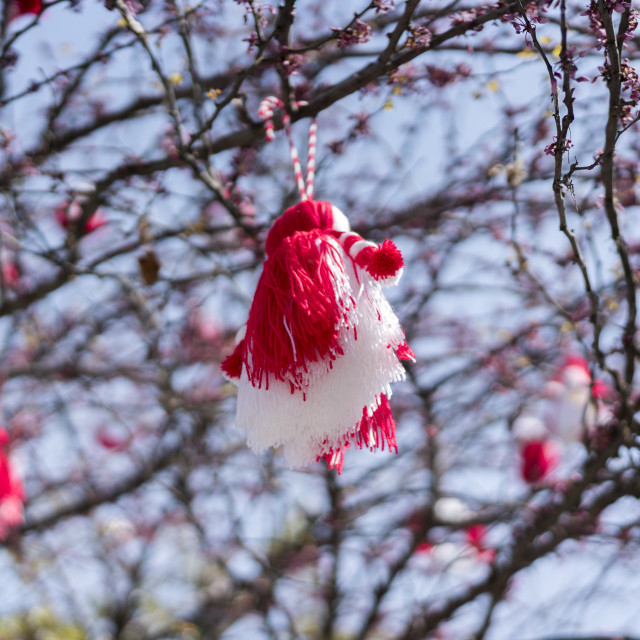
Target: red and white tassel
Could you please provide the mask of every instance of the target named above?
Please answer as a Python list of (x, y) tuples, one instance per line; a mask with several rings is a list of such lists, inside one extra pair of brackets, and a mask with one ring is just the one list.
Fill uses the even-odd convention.
[(267, 257), (252, 303), (245, 333), (238, 336), (237, 348), (221, 363), (224, 374), (238, 386), (236, 424), (246, 430), (249, 445), (255, 452), (282, 445), (286, 460), (293, 466), (303, 466), (323, 457), (330, 466), (341, 471), (346, 449), (352, 443), (361, 448), (397, 450), (395, 426), (389, 403), (392, 382), (404, 379), (405, 372), (400, 360), (415, 359), (398, 321), (380, 287), (395, 282), (401, 275), (404, 260), (390, 239), (378, 246), (351, 232), (347, 217), (332, 204), (312, 200), (314, 180), (316, 137), (315, 124), (310, 131), (307, 182), (305, 188), (297, 152), (292, 140), (289, 119), (280, 100), (270, 97), (261, 104), (260, 117), (264, 119), (267, 139), (273, 139), (273, 109), (281, 109), (302, 202), (284, 212), (271, 228), (266, 240)]
[(513, 433), (518, 448), (520, 477), (528, 484), (537, 484), (559, 465), (561, 453), (557, 444), (552, 438), (547, 426), (538, 417), (530, 415), (522, 415), (517, 418), (513, 425)]

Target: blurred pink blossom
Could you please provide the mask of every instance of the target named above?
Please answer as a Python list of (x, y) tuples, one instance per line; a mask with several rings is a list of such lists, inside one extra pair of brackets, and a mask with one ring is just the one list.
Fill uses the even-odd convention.
[(124, 433), (119, 430), (110, 429), (107, 425), (101, 425), (96, 432), (96, 441), (104, 448), (113, 451), (120, 452), (127, 449), (131, 441), (131, 435), (128, 433)]
[(18, 268), (16, 264), (12, 262), (7, 262), (2, 265), (2, 280), (5, 287), (12, 289), (16, 289), (20, 282), (20, 274)]
[(217, 319), (208, 315), (198, 308), (191, 312), (183, 329), (180, 334), (181, 346), (181, 352), (188, 363), (205, 362), (217, 357), (222, 346), (224, 335), (223, 329)]

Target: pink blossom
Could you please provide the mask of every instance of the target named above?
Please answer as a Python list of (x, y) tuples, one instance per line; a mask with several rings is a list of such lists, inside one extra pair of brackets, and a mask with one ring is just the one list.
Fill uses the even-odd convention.
[(432, 65), (426, 65), (427, 78), (431, 84), (439, 88), (441, 88), (465, 78), (466, 78), (470, 75), (471, 71), (470, 67), (462, 62), (456, 66), (455, 69), (450, 70)]
[(243, 42), (247, 42), (249, 46), (248, 47), (247, 51), (250, 52), (258, 45), (259, 39), (258, 35), (256, 31), (252, 31), (250, 35), (242, 39)]
[(395, 10), (394, 0), (373, 0), (373, 4), (376, 10), (376, 14), (380, 13), (384, 14), (391, 10)]
[(16, 264), (12, 262), (7, 262), (2, 265), (2, 280), (5, 287), (12, 289), (16, 289), (20, 282), (20, 273), (18, 268)]
[[(450, 16), (452, 22), (452, 26), (464, 26), (469, 25), (475, 21), (481, 14), (481, 9), (471, 8), (473, 9), (462, 10), (455, 13)], [(483, 28), (482, 25), (478, 25), (474, 30), (480, 31)]]
[(284, 47), (283, 54), (283, 58), (281, 64), (283, 70), (286, 76), (298, 75), (298, 71), (305, 62), (305, 58), (301, 54), (293, 53), (289, 53)]
[(332, 28), (332, 30), (335, 34), (338, 47), (347, 47), (354, 44), (365, 43), (369, 41), (371, 37), (371, 27), (360, 20), (356, 20), (352, 26), (345, 29)]
[(131, 441), (131, 437), (129, 433), (121, 433), (109, 428), (107, 425), (101, 425), (96, 433), (96, 441), (104, 448), (113, 451), (120, 452), (127, 449)]
[(191, 312), (185, 325), (180, 334), (181, 346), (181, 351), (187, 363), (192, 364), (209, 360), (216, 357), (223, 345), (224, 333), (223, 328), (216, 319), (205, 314), (199, 308)]
[(553, 136), (553, 142), (545, 147), (544, 152), (546, 155), (550, 155), (555, 156), (563, 153), (568, 150), (572, 147), (572, 141), (567, 138), (563, 141), (558, 141), (557, 136)]
[(428, 48), (431, 42), (432, 34), (428, 28), (422, 25), (410, 25), (409, 30), (409, 34), (407, 39), (406, 46), (411, 49), (417, 49), (419, 50)]

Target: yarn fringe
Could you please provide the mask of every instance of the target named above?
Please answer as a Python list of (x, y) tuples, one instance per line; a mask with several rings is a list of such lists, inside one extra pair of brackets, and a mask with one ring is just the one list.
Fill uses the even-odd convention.
[(333, 361), (343, 353), (339, 343), (340, 327), (349, 324), (349, 311), (356, 305), (352, 298), (342, 299), (339, 294), (348, 287), (342, 258), (332, 239), (322, 230), (302, 231), (285, 238), (273, 254), (267, 258), (257, 288), (247, 324), (246, 343), (242, 359), (252, 386), (269, 389), (270, 378), (290, 383), (292, 392), (304, 389), (309, 364), (321, 361)]
[(402, 342), (396, 349), (396, 354), (399, 359), (412, 362), (416, 362), (416, 358), (415, 354), (406, 341)]
[(339, 447), (331, 450), (323, 455), (318, 457), (318, 461), (322, 458), (326, 461), (330, 469), (336, 468), (341, 475), (346, 450), (350, 447), (352, 441), (361, 449), (367, 448), (371, 451), (378, 449), (384, 451), (386, 442), (388, 449), (397, 453), (397, 446), (395, 424), (388, 399), (385, 394), (381, 394), (379, 406), (370, 414), (365, 407), (364, 412), (356, 433), (345, 436), (345, 442)]
[(236, 345), (236, 346), (233, 352), (223, 360), (220, 366), (224, 376), (230, 380), (235, 379), (239, 379), (241, 376), (243, 360), (242, 353), (244, 347), (243, 340)]

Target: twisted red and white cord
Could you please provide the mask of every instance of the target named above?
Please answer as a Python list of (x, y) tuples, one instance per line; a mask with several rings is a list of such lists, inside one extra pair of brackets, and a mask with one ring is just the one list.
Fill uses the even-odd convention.
[[(274, 138), (274, 127), (273, 118), (274, 110), (280, 109), (282, 113), (282, 120), (289, 143), (291, 157), (301, 201), (312, 199), (314, 186), (317, 127), (315, 119), (311, 122), (309, 134), (307, 170), (306, 188), (298, 153), (293, 140), (289, 115), (284, 107), (284, 103), (278, 98), (271, 96), (262, 101), (259, 108), (258, 115), (265, 123), (265, 138), (270, 143)], [(295, 102), (294, 106), (304, 106), (305, 102)]]
[(313, 196), (315, 172), (316, 140), (317, 140), (317, 123), (314, 117), (311, 122), (309, 131), (308, 150), (307, 172), (306, 189), (306, 194), (308, 199), (312, 200)]

